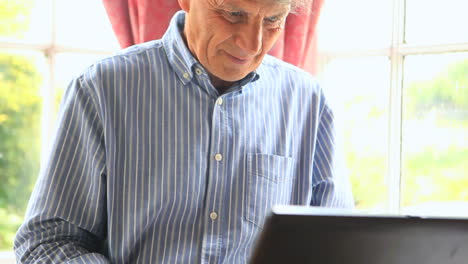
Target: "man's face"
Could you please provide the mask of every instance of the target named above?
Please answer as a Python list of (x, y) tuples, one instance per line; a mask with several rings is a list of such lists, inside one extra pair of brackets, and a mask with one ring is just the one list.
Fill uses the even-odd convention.
[(212, 76), (213, 78), (228, 82), (238, 81), (257, 68), (265, 55), (272, 47), (283, 29), (286, 17), (290, 10), (290, 5), (279, 3), (274, 0), (180, 0), (181, 6), (187, 12), (185, 28), (185, 35), (188, 46), (191, 52)]

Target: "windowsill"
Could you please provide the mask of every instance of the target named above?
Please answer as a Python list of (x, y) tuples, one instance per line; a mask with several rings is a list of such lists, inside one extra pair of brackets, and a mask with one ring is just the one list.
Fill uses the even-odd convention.
[(0, 264), (15, 264), (15, 256), (13, 252), (11, 251), (3, 251), (5, 252), (0, 252)]
[(434, 202), (428, 202), (411, 206), (405, 207), (401, 209), (401, 214), (406, 215), (434, 216), (435, 217), (457, 217), (468, 218), (468, 202), (464, 201), (451, 201), (445, 202), (441, 201), (441, 202), (436, 201)]

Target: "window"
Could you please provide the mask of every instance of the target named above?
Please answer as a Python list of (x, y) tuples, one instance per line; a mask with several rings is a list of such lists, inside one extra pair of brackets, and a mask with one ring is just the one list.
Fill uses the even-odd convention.
[(39, 171), (42, 154), (46, 152), (50, 137), (55, 126), (55, 119), (58, 105), (64, 90), (72, 78), (93, 62), (114, 52), (119, 48), (101, 1), (88, 0), (78, 1), (32, 0), (0, 0), (0, 177), (0, 259), (0, 263), (14, 263), (11, 251), (16, 230), (22, 222), (27, 203)]
[(466, 203), (464, 209), (456, 205), (463, 205), (462, 201), (468, 201), (468, 175), (466, 169), (468, 158), (468, 52), (464, 53), (451, 53), (424, 55), (408, 55), (405, 60), (403, 91), (402, 137), (401, 205), (416, 209), (422, 213), (430, 213), (430, 210), (437, 210), (439, 214), (456, 214), (466, 212)]
[[(468, 18), (465, 14), (468, 9), (468, 2), (457, 0), (438, 1), (434, 0), (326, 0), (319, 26), (320, 68), (319, 78), (337, 109), (337, 117), (341, 122), (347, 160), (357, 207), (361, 209), (381, 212), (455, 215), (468, 212), (468, 174), (465, 169), (468, 159), (468, 44)], [(0, 0), (0, 105), (0, 220), (0, 263), (13, 263), (11, 253), (13, 237), (22, 220), (27, 201), (38, 173), (40, 161), (46, 151), (54, 126), (57, 107), (64, 90), (71, 78), (91, 63), (116, 51), (118, 47), (101, 1), (89, 0), (76, 1), (56, 0)]]
[(347, 161), (357, 208), (368, 211), (379, 212), (436, 215), (468, 215), (468, 174), (465, 169), (468, 162), (468, 26), (468, 19), (464, 11), (468, 9), (468, 2), (455, 0), (441, 2), (434, 0), (359, 0), (353, 1), (335, 0), (325, 2), (319, 26), (320, 78), (324, 87), (334, 100), (342, 127)]

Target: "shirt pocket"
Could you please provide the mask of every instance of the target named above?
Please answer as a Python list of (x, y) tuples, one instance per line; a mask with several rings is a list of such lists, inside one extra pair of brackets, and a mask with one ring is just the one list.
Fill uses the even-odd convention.
[(269, 213), (273, 205), (284, 204), (290, 204), (292, 193), (294, 165), (295, 161), (293, 158), (281, 156), (264, 154), (247, 154), (247, 183), (244, 215), (246, 220), (262, 228), (266, 217)]

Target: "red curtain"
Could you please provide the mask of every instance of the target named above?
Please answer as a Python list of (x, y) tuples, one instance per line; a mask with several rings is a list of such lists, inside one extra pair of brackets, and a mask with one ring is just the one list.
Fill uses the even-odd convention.
[[(168, 26), (171, 18), (180, 8), (177, 0), (103, 0), (104, 5), (111, 22), (114, 31), (122, 48), (147, 41), (161, 38)], [(316, 32), (316, 28), (321, 8), (323, 4), (324, 0), (313, 0), (312, 6), (298, 15), (292, 15), (288, 16), (283, 34), (269, 53), (270, 54), (304, 69), (312, 73), (316, 73), (316, 57), (317, 51)]]

